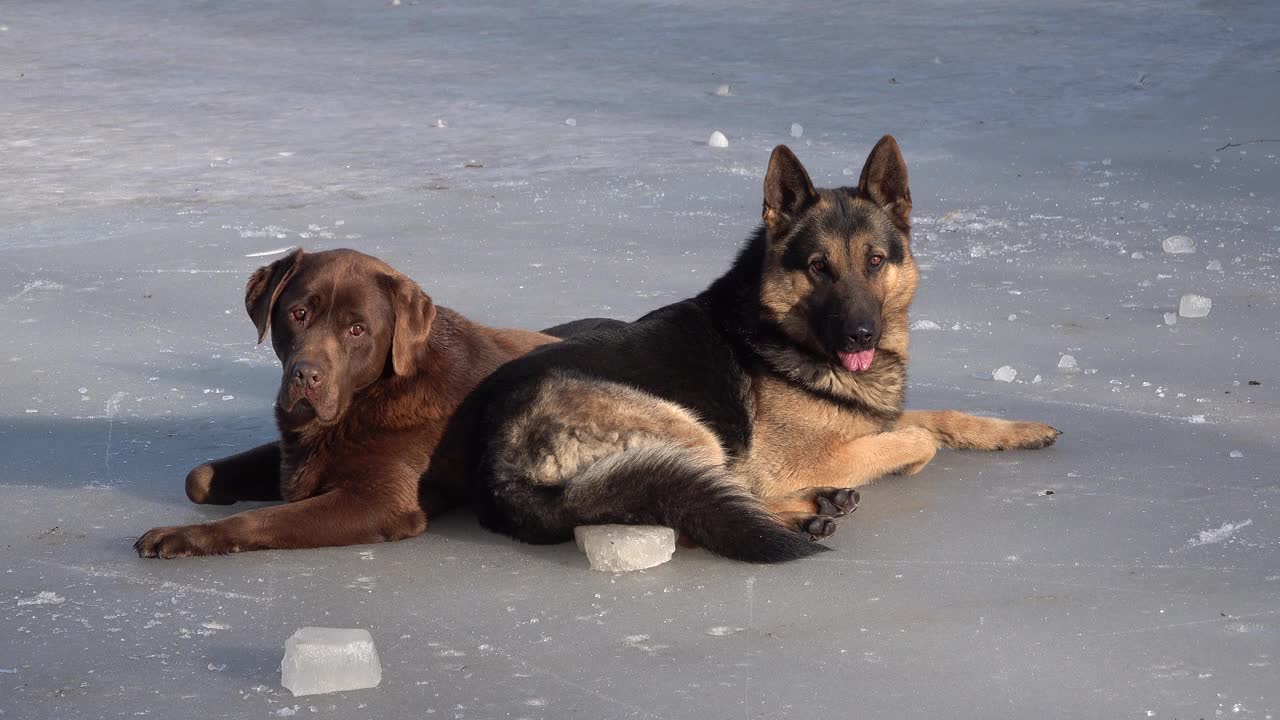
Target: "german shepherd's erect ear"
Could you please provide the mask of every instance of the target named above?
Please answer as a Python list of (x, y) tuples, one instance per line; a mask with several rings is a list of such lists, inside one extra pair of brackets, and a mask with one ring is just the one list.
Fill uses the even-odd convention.
[(819, 197), (805, 168), (786, 145), (778, 145), (773, 149), (764, 183), (763, 220), (771, 239), (777, 239), (786, 234), (800, 214), (816, 202)]
[(896, 226), (905, 234), (909, 231), (912, 204), (908, 184), (907, 168), (896, 140), (890, 135), (885, 135), (878, 142), (869, 155), (862, 170), (858, 187), (859, 194), (879, 206), (888, 213)]
[(253, 273), (246, 285), (245, 298), (246, 309), (258, 332), (258, 344), (265, 339), (270, 323), (270, 318), (275, 302), (297, 268), (297, 264), (303, 253), (302, 248), (297, 248), (287, 255), (268, 266), (261, 267)]

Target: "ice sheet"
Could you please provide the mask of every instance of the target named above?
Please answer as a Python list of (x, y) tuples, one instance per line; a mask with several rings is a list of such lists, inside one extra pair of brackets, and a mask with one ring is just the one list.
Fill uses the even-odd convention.
[[(946, 2), (741, 4), (721, 2), (413, 3), (284, 0), (272, 3), (18, 2), (0, 7), (0, 293), (6, 335), (0, 361), (0, 707), (6, 718), (188, 717), (445, 718), (758, 718), (818, 715), (893, 718), (1253, 717), (1280, 713), (1280, 532), (1276, 521), (1280, 377), (1280, 143), (1280, 8), (1274, 3)], [(238, 508), (191, 507), (181, 485), (190, 466), (270, 439), (277, 365), (243, 313), (246, 276), (284, 246), (355, 247), (381, 256), (422, 282), (436, 300), (489, 324), (537, 328), (583, 316), (631, 317), (699, 290), (722, 270), (760, 216), (761, 183), (771, 147), (788, 142), (820, 186), (855, 185), (866, 152), (884, 132), (896, 134), (910, 168), (914, 249), (923, 271), (912, 344), (909, 404), (1048, 421), (1066, 433), (1052, 450), (995, 455), (943, 452), (919, 475), (872, 484), (823, 557), (782, 567), (740, 566), (694, 551), (642, 574), (587, 573), (573, 544), (531, 548), (481, 530), (465, 512), (435, 519), (424, 537), (389, 545), (166, 562), (137, 560), (128, 546), (150, 526), (223, 518)], [(378, 637), (385, 678), (377, 691), (294, 699), (277, 685), (281, 638), (308, 624), (368, 628)], [(1210, 317), (1164, 324), (1187, 292), (1214, 298)], [(1195, 239), (1195, 255), (1162, 252), (1172, 234)], [(1012, 383), (974, 377), (1006, 364), (1018, 371)], [(705, 144), (716, 129), (732, 141), (720, 150)], [(1069, 353), (1078, 371), (1056, 370)]]

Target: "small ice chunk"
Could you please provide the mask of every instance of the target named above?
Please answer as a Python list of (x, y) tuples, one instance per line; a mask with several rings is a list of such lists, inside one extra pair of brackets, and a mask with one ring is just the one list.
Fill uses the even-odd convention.
[(1179, 307), (1178, 313), (1181, 317), (1188, 318), (1200, 318), (1208, 316), (1211, 310), (1212, 304), (1211, 298), (1206, 297), (1194, 294), (1186, 294), (1181, 297)]
[(382, 671), (378, 654), (368, 630), (312, 627), (304, 627), (295, 632), (288, 640), (281, 665), (282, 685), (296, 696), (344, 691), (376, 687), (382, 680)]
[(435, 122), (435, 128), (446, 128), (448, 123), (442, 118), (437, 118)]
[(577, 123), (576, 118), (568, 118), (564, 121), (567, 126), (576, 127)]
[(993, 371), (992, 376), (993, 380), (1009, 383), (1013, 381), (1016, 377), (1017, 373), (1016, 369), (1012, 368), (1011, 366), (1005, 365)]
[(790, 126), (790, 133), (791, 137), (796, 138), (801, 138), (803, 134), (803, 126), (798, 123), (792, 123)]
[(1236, 450), (1231, 450), (1229, 453), (1229, 457), (1234, 458), (1242, 458), (1243, 456), (1242, 451)]
[(1145, 259), (1145, 254), (1140, 251), (1136, 251), (1131, 254), (1131, 258), (1138, 260)]
[(1222, 263), (1218, 260), (1212, 260), (1206, 265), (1206, 270), (1216, 272), (1222, 272), (1223, 268)]
[(1078, 368), (1078, 364), (1076, 358), (1070, 354), (1066, 354), (1061, 356), (1060, 360), (1057, 367), (1061, 370), (1074, 370)]
[(1167, 312), (1163, 314), (1164, 323), (1170, 326), (1175, 325), (1177, 321), (1177, 314), (1172, 312)]
[(842, 170), (842, 175), (847, 176), (852, 176), (858, 173), (853, 168), (847, 167)]
[(582, 526), (575, 528), (575, 539), (579, 548), (586, 553), (592, 569), (610, 572), (621, 572), (649, 568), (670, 561), (675, 549), (675, 531), (665, 526), (615, 525)]
[(1036, 374), (1032, 380), (1032, 384), (1038, 384), (1042, 382), (1043, 380), (1042, 376), (1040, 374)]
[(717, 130), (712, 133), (708, 141), (708, 146), (715, 148), (727, 148), (729, 144), (727, 137), (722, 132)]
[(1191, 238), (1180, 235), (1175, 235), (1167, 238), (1163, 241), (1162, 245), (1164, 252), (1171, 254), (1189, 254), (1195, 252), (1195, 243)]
[(727, 84), (720, 84), (716, 89), (714, 95), (722, 97), (727, 97), (733, 95), (733, 89), (731, 85), (726, 83)]
[(915, 330), (942, 330), (941, 326), (936, 322), (929, 320), (918, 320), (910, 325), (910, 329)]
[(1013, 322), (1017, 320), (1018, 316), (1015, 314), (1009, 314), (1007, 318), (1008, 322)]

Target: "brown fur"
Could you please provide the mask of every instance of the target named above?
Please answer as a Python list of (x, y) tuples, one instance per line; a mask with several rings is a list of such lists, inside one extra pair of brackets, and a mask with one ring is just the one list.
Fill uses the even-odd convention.
[[(414, 282), (378, 259), (348, 249), (309, 254), (298, 251), (254, 273), (246, 288), (246, 307), (263, 340), (270, 328), (273, 345), (285, 371), (276, 411), (281, 440), (194, 468), (186, 479), (187, 496), (197, 504), (229, 504), (244, 500), (287, 500), (286, 504), (246, 512), (205, 524), (154, 528), (134, 544), (140, 556), (168, 558), (278, 548), (303, 548), (393, 541), (424, 533), (430, 513), (462, 500), (463, 477), (429, 465), (448, 420), (469, 391), (499, 365), (555, 338), (523, 330), (500, 330), (482, 326), (434, 303)], [(303, 322), (291, 317), (297, 307), (308, 311)], [(357, 323), (364, 329), (358, 337), (348, 331)]]

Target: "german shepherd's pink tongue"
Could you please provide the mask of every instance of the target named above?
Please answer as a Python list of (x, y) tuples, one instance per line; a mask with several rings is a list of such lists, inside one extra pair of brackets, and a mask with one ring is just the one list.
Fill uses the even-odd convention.
[(844, 368), (851, 372), (859, 372), (866, 371), (870, 366), (874, 357), (875, 348), (852, 353), (844, 352), (837, 353)]

